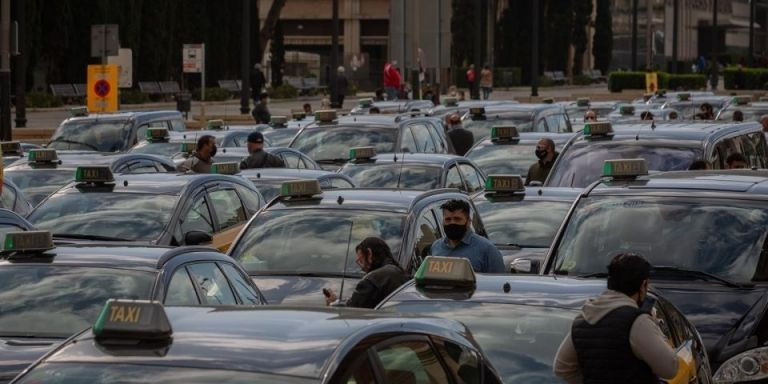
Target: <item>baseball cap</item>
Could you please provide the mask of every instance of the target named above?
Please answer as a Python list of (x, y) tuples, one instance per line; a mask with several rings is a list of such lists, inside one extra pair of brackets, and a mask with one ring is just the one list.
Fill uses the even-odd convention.
[(253, 132), (248, 135), (247, 141), (250, 143), (262, 143), (264, 142), (264, 138), (261, 132)]

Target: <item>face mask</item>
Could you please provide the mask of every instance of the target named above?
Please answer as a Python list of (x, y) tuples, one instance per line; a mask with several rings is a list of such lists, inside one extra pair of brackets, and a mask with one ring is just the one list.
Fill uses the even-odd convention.
[(546, 151), (548, 150), (542, 150), (536, 149), (535, 152), (536, 157), (541, 160), (545, 158), (548, 152)]
[(463, 239), (466, 233), (467, 229), (465, 225), (455, 224), (444, 225), (445, 232), (447, 237), (451, 240), (457, 241)]
[(212, 148), (210, 156), (213, 157), (216, 155), (217, 151), (217, 147), (215, 144)]

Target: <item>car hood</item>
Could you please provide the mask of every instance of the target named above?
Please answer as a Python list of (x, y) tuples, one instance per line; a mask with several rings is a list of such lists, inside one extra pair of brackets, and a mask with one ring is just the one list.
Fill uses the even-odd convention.
[(31, 364), (64, 341), (64, 339), (56, 338), (38, 338), (30, 339), (26, 338), (0, 337), (0, 383), (4, 383), (8, 382)]
[(693, 283), (689, 281), (677, 283), (653, 281), (652, 285), (654, 289), (679, 309), (699, 332), (708, 352), (710, 360), (713, 364), (713, 371), (732, 356), (765, 343), (765, 331), (757, 332), (766, 325), (761, 325), (768, 300), (768, 287), (745, 288), (739, 289), (704, 283)]
[(341, 289), (342, 279), (335, 277), (314, 277), (283, 275), (251, 275), (251, 277), (269, 304), (279, 304), (309, 306), (325, 306), (325, 299), (322, 290), (325, 288), (331, 289), (337, 296), (345, 300), (351, 295), (360, 278), (354, 277), (348, 277), (344, 279), (344, 286), (343, 295)]

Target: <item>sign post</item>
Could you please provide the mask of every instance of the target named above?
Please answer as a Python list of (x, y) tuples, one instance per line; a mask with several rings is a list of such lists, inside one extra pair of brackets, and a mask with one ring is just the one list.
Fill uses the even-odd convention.
[(646, 75), (646, 93), (655, 93), (658, 89), (658, 77), (656, 72), (648, 72), (644, 75)]
[(119, 66), (119, 76), (118, 83), (120, 88), (130, 88), (133, 86), (132, 79), (132, 50), (127, 48), (120, 48), (117, 56), (109, 56), (107, 59), (109, 64), (114, 64)]
[(184, 44), (182, 53), (183, 67), (183, 73), (201, 73), (201, 101), (205, 101), (205, 43), (199, 44)]
[(106, 112), (116, 112), (118, 109), (118, 87), (119, 65), (109, 64), (107, 65), (89, 65), (87, 73), (87, 105), (89, 113)]

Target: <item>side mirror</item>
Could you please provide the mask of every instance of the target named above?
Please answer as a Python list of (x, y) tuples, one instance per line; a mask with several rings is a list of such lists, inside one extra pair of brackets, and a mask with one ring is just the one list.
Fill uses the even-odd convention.
[(198, 245), (212, 242), (212, 236), (206, 232), (197, 230), (193, 230), (186, 233), (184, 237), (185, 245)]
[(519, 258), (514, 260), (510, 264), (510, 273), (515, 274), (538, 274), (541, 266), (541, 260), (536, 260), (523, 258)]

